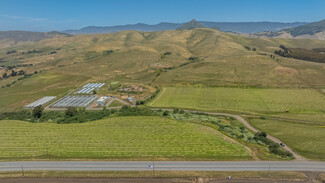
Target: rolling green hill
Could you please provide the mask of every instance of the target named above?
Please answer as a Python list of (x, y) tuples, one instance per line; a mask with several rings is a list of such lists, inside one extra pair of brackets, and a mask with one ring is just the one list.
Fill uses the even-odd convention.
[[(18, 80), (19, 76), (7, 78), (0, 81), (0, 111), (15, 110), (34, 100), (46, 95), (53, 95), (62, 96), (77, 87), (92, 81), (110, 83), (116, 81), (127, 83), (134, 83), (149, 84), (161, 86), (190, 85), (252, 87), (300, 87), (321, 89), (325, 87), (325, 65), (321, 63), (306, 62), (291, 58), (286, 58), (274, 55), (274, 51), (278, 49), (279, 45), (284, 45), (291, 48), (299, 48), (312, 49), (325, 47), (325, 41), (315, 40), (306, 40), (259, 38), (247, 38), (206, 28), (199, 29), (152, 32), (124, 31), (111, 34), (83, 35), (68, 37), (63, 36), (41, 40), (36, 42), (21, 42), (12, 45), (0, 44), (0, 55), (1, 65), (7, 66), (20, 65), (16, 70), (22, 69), (29, 73), (39, 72), (25, 80)], [(9, 75), (10, 70), (0, 69), (0, 77), (6, 71)], [(8, 54), (12, 49), (16, 52)]]

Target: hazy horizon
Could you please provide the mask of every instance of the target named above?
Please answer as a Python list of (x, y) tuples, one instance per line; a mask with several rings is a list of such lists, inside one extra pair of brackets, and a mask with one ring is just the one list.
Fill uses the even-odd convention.
[(35, 0), (26, 1), (22, 0), (0, 0), (0, 31), (14, 30), (35, 31), (43, 32), (54, 31), (61, 31), (69, 29), (79, 29), (88, 26), (110, 26), (143, 23), (151, 25), (158, 24), (162, 22), (183, 23), (195, 19), (199, 21), (226, 22), (282, 22), (286, 23), (297, 22), (313, 22), (325, 19), (325, 11), (322, 10), (325, 5), (325, 1), (319, 0), (291, 0), (283, 1), (277, 0), (271, 1), (249, 0), (245, 1), (241, 0), (204, 0), (200, 1), (194, 0), (190, 1), (180, 0), (176, 1), (168, 0), (148, 1), (150, 0), (134, 1), (130, 0), (112, 1), (99, 0), (95, 1), (82, 0), (78, 1), (50, 0), (47, 1)]

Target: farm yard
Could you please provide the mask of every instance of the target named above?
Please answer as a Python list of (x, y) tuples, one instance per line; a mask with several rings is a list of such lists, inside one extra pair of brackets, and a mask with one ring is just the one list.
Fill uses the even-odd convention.
[(325, 96), (311, 89), (275, 89), (235, 88), (220, 87), (214, 88), (177, 87), (165, 87), (155, 99), (148, 104), (149, 106), (156, 107), (177, 107), (182, 108), (215, 111), (247, 112), (254, 113), (279, 113), (288, 112), (292, 113), (309, 112), (319, 112), (325, 110)]
[(66, 124), (42, 123), (31, 123), (19, 121), (0, 120), (0, 127), (1, 131), (0, 138), (0, 155), (1, 159), (83, 159), (103, 159), (126, 160), (229, 160), (247, 160), (252, 159), (250, 154), (243, 145), (232, 140), (213, 129), (205, 126), (194, 123), (173, 120), (160, 117), (115, 117), (97, 121), (85, 123)]

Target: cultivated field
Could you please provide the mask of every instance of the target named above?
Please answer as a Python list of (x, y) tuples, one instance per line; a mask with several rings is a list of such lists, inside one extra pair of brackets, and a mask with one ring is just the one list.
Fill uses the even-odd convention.
[(279, 113), (287, 111), (291, 113), (310, 112), (319, 112), (325, 110), (325, 97), (313, 90), (309, 89), (251, 89), (231, 88), (219, 87), (215, 88), (175, 87), (165, 87), (162, 91), (153, 101), (149, 103), (149, 106), (158, 107), (174, 107), (194, 109), (213, 111), (233, 111), (240, 112), (263, 113)]
[(250, 119), (251, 124), (257, 128), (270, 134), (282, 140), (286, 144), (292, 148), (300, 154), (307, 158), (321, 160), (325, 160), (325, 123), (305, 123), (289, 122), (272, 120)]
[(244, 160), (251, 159), (250, 154), (244, 146), (231, 140), (215, 130), (211, 128), (194, 123), (179, 121), (158, 117), (115, 117), (92, 122), (73, 124), (31, 123), (20, 121), (12, 121), (6, 120), (0, 121), (0, 159), (87, 159), (141, 160)]
[[(325, 122), (323, 117), (325, 108), (325, 98), (323, 94), (311, 89), (257, 89), (249, 88), (247, 89), (222, 87), (212, 88), (176, 87), (165, 87), (157, 97), (149, 103), (150, 106), (157, 107), (174, 107), (213, 111), (242, 112), (275, 117), (279, 117), (284, 119), (278, 120), (249, 119), (256, 128), (266, 132), (282, 140), (301, 155), (311, 159), (325, 159), (325, 144), (323, 139), (325, 138)], [(285, 122), (284, 118), (290, 119), (291, 122)]]

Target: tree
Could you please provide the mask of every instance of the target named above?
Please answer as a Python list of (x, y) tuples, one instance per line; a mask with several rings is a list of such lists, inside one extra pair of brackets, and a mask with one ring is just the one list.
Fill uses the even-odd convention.
[(26, 72), (23, 70), (19, 70), (18, 75), (24, 75)]
[(165, 110), (163, 113), (163, 116), (168, 116), (169, 115), (169, 111)]
[(97, 94), (97, 91), (95, 90), (93, 90), (93, 94)]
[(8, 77), (7, 73), (4, 73), (3, 75), (3, 79), (6, 79)]
[(107, 107), (105, 106), (104, 105), (102, 110), (105, 111), (107, 110)]
[(40, 106), (35, 107), (32, 112), (32, 116), (36, 118), (40, 118), (42, 116), (43, 112), (43, 110), (44, 110), (42, 105), (38, 105)]
[(77, 112), (76, 108), (74, 107), (68, 107), (65, 113), (66, 115), (66, 116), (70, 117), (74, 116)]
[(13, 77), (17, 75), (17, 72), (13, 70), (12, 69), (11, 76)]
[(176, 107), (173, 111), (174, 114), (179, 113), (179, 109), (177, 108)]
[(255, 137), (259, 138), (262, 137), (266, 138), (267, 136), (268, 135), (264, 132), (257, 132), (256, 134), (255, 132)]

